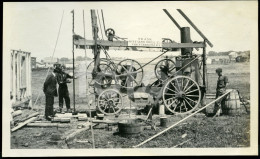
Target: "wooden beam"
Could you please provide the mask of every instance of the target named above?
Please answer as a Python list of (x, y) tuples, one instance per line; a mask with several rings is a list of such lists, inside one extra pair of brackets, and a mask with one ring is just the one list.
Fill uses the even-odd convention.
[(166, 9), (163, 9), (163, 10), (168, 16), (180, 31), (181, 28), (180, 26), (177, 22), (170, 14)]
[(32, 122), (37, 119), (37, 117), (33, 117), (29, 119), (22, 123), (18, 123), (20, 124), (12, 129), (11, 128), (11, 132), (13, 132), (21, 128), (31, 122)]
[(39, 115), (39, 113), (37, 112), (35, 113), (34, 113), (25, 118), (20, 120), (21, 122), (22, 120), (22, 122), (31, 118)]
[[(104, 46), (117, 47), (132, 47), (149, 48), (201, 48), (205, 47), (205, 44), (201, 43), (161, 43), (160, 46), (145, 46), (129, 45), (128, 41), (113, 41), (101, 40), (97, 40), (97, 44), (100, 45)], [(85, 42), (84, 43), (84, 39), (78, 39), (80, 40), (75, 40), (74, 44), (84, 46)], [(95, 41), (93, 40), (86, 40), (86, 45), (89, 46), (93, 46), (95, 45)]]
[(52, 123), (29, 123), (25, 126), (30, 127), (70, 127), (70, 124), (66, 124)]
[(213, 47), (213, 45), (206, 37), (194, 24), (182, 11), (181, 9), (177, 9), (177, 10), (186, 20), (197, 32), (210, 46), (211, 47)]
[[(89, 129), (90, 129), (91, 123), (88, 122), (84, 124), (84, 128), (78, 129), (72, 133), (66, 136), (62, 137), (64, 140), (64, 137), (66, 141), (68, 141), (75, 138), (81, 133)], [(95, 125), (97, 124), (93, 124), (93, 126)]]
[(169, 130), (177, 125), (182, 122), (194, 115), (198, 113), (199, 112), (212, 104), (221, 99), (232, 91), (231, 89), (230, 91), (226, 92), (226, 93), (219, 97), (215, 100), (211, 102), (205, 106), (199, 109), (193, 113), (187, 116), (181, 120), (167, 128), (153, 136), (139, 144), (135, 146), (132, 146), (135, 148), (140, 146), (144, 144), (153, 139)]

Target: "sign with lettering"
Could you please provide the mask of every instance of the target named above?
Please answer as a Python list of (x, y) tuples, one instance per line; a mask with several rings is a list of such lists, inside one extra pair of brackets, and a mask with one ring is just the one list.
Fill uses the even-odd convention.
[(160, 41), (154, 41), (150, 38), (139, 38), (136, 40), (128, 40), (128, 46), (142, 46), (146, 47), (144, 46), (151, 47), (162, 47), (162, 42)]

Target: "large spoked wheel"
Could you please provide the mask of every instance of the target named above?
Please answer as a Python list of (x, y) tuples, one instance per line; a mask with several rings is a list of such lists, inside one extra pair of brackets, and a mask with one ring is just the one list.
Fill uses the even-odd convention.
[(123, 102), (121, 94), (116, 90), (112, 89), (107, 89), (100, 94), (98, 98), (98, 108), (103, 114), (110, 115), (114, 115), (120, 112), (123, 107)]
[(188, 77), (184, 76), (178, 76), (174, 78), (169, 80), (165, 85), (163, 91), (163, 101), (165, 105), (170, 112), (180, 114), (184, 114), (189, 113), (196, 109), (196, 108), (199, 104), (201, 99), (201, 93), (199, 85), (192, 79)]
[(173, 60), (169, 59), (163, 59), (161, 60), (156, 64), (154, 69), (156, 77), (160, 80), (163, 81), (167, 80), (169, 76), (172, 76), (176, 71), (175, 62)]
[(117, 75), (118, 73), (116, 80), (117, 78), (117, 83), (121, 85), (124, 88), (133, 88), (133, 87), (141, 85), (141, 84), (143, 77), (143, 70), (140, 64), (136, 61), (132, 59), (127, 59), (122, 61), (118, 64), (117, 71)]
[[(111, 61), (107, 59), (103, 58), (101, 58), (100, 61), (100, 65), (98, 65), (102, 68), (99, 69), (99, 72), (102, 72), (103, 69), (104, 71), (107, 67), (107, 71), (112, 70), (114, 70), (114, 63)], [(87, 70), (86, 72), (87, 76), (86, 76), (87, 78), (87, 82), (88, 80), (89, 85), (93, 85), (96, 81), (94, 78), (92, 73), (94, 68), (94, 61), (93, 61), (87, 66)], [(100, 84), (101, 84), (101, 82), (97, 82)]]
[(94, 80), (96, 80), (94, 81), (104, 89), (110, 87), (111, 83), (112, 85), (113, 76), (112, 69), (109, 65), (105, 64), (100, 64), (99, 67), (98, 71), (99, 71), (96, 76)]

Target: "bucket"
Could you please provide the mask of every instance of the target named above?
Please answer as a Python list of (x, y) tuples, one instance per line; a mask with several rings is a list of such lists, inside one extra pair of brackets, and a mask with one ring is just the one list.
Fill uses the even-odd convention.
[(163, 127), (167, 127), (167, 120), (168, 122), (167, 117), (160, 117), (160, 126)]
[(128, 135), (133, 134), (137, 134), (143, 131), (143, 124), (139, 122), (134, 119), (128, 119), (126, 120), (120, 121), (118, 124), (119, 133), (122, 134), (126, 134)]
[(230, 95), (227, 95), (225, 102), (225, 104), (222, 109), (222, 113), (225, 115), (240, 115), (242, 111), (241, 108), (239, 95), (237, 90), (233, 90), (228, 94)]

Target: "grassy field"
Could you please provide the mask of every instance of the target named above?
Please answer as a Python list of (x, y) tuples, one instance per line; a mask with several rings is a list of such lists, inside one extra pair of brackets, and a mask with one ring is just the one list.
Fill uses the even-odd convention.
[[(178, 126), (140, 147), (172, 147), (184, 141), (189, 139), (190, 141), (178, 147), (248, 147), (250, 144), (250, 129), (249, 125), (250, 121), (250, 115), (244, 112), (239, 116), (223, 116), (216, 118), (206, 117), (202, 115), (196, 115)], [(52, 134), (62, 134), (76, 128), (76, 127), (79, 122), (73, 120), (69, 128), (33, 128), (25, 127), (22, 129), (13, 133), (11, 139), (11, 148), (61, 148), (91, 148), (91, 135), (90, 131), (85, 132), (77, 138), (69, 143), (61, 142), (58, 144), (53, 144), (50, 142)], [(208, 65), (208, 88), (207, 93), (215, 93), (217, 78), (214, 70), (218, 67), (223, 68), (223, 72), (229, 79), (230, 84), (229, 88), (239, 89), (241, 93), (245, 98), (250, 99), (250, 78), (249, 63), (235, 63), (228, 65)], [(159, 116), (154, 116), (153, 120), (157, 125), (157, 130), (144, 130), (143, 133), (130, 136), (121, 136), (115, 131), (116, 127), (110, 131), (103, 129), (106, 125), (98, 125), (102, 128), (94, 129), (96, 148), (129, 148), (141, 142), (165, 128), (159, 127)], [(32, 107), (42, 114), (44, 113), (45, 98), (42, 89), (46, 75), (46, 71), (42, 70), (43, 71), (32, 71), (32, 82), (33, 104), (39, 94), (38, 102)], [(84, 88), (86, 82), (81, 79), (77, 79), (75, 83), (76, 105), (76, 109), (87, 109), (86, 104), (86, 94), (83, 88)], [(150, 65), (144, 68), (145, 76), (150, 77), (144, 79), (144, 83), (154, 82), (156, 76), (150, 76), (153, 72), (154, 65)], [(173, 115), (168, 116), (169, 124), (175, 123), (186, 116)], [(72, 84), (69, 84), (69, 88), (71, 100), (72, 102)], [(55, 98), (54, 108), (58, 108), (58, 98)], [(79, 143), (78, 140), (88, 140), (89, 142)], [(182, 134), (186, 134), (186, 137), (182, 138)], [(211, 106), (208, 110), (212, 110), (213, 106)]]

